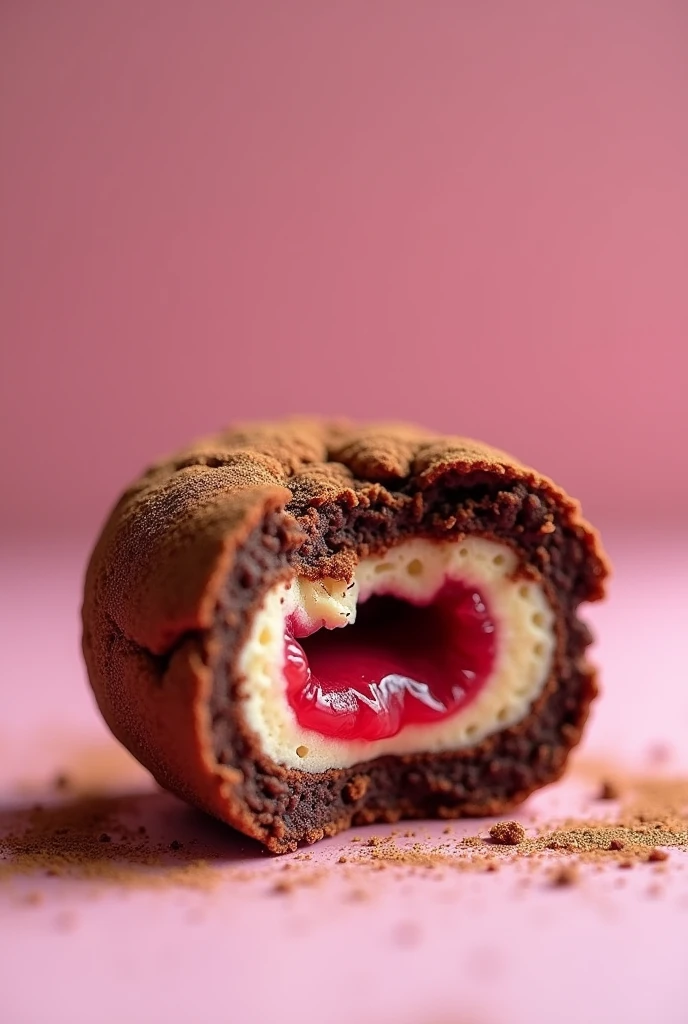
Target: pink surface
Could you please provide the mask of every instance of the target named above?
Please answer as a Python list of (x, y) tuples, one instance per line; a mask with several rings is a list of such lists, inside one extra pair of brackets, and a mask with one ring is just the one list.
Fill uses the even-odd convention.
[(0, 407), (4, 481), (0, 521), (17, 529), (94, 528), (124, 482), (151, 458), (231, 419), (301, 410), (404, 416), (493, 441), (549, 472), (583, 498), (592, 517), (633, 515), (639, 477), (657, 499), (651, 514), (677, 520), (688, 499), (688, 475), (675, 470), (686, 438), (688, 207), (688, 5), (674, 0), (593, 0), (432, 4), (391, 0), (202, 3), (34, 0), (0, 4), (0, 224)]
[[(555, 891), (535, 874), (526, 888), (519, 873), (505, 869), (495, 875), (445, 874), (391, 879), (388, 871), (362, 883), (370, 898), (356, 902), (333, 861), (349, 846), (350, 834), (312, 847), (313, 864), (333, 865), (321, 885), (280, 896), (270, 892), (283, 863), (154, 789), (143, 772), (123, 760), (108, 782), (111, 791), (131, 794), (133, 820), (146, 823), (153, 838), (204, 841), (222, 878), (214, 892), (180, 890), (136, 891), (56, 878), (3, 883), (0, 892), (0, 1019), (9, 1024), (40, 1024), (44, 1021), (162, 1024), (229, 1021), (233, 1024), (298, 1024), (313, 1018), (333, 1024), (563, 1024), (609, 1022), (684, 1024), (688, 913), (688, 856), (673, 851), (665, 876), (648, 867), (585, 875), (581, 886)], [(106, 761), (111, 743), (92, 706), (79, 657), (77, 620), (82, 552), (45, 548), (3, 553), (0, 672), (3, 689), (0, 787), (5, 810), (29, 805), (42, 794), (57, 768), (77, 772), (78, 762), (100, 750)], [(643, 766), (658, 744), (670, 751), (670, 770), (688, 772), (685, 618), (688, 607), (688, 549), (669, 534), (611, 539), (617, 568), (612, 599), (592, 616), (602, 638), (596, 653), (604, 673), (605, 697), (597, 704), (586, 746), (588, 755)], [(591, 785), (575, 775), (528, 802), (520, 817), (530, 827), (548, 815), (587, 812)], [(36, 907), (18, 902), (28, 890), (43, 892), (46, 901)], [(421, 826), (419, 832), (441, 840), (443, 825)], [(652, 899), (647, 888), (661, 877), (663, 896)], [(241, 881), (231, 872), (249, 867), (255, 876)], [(471, 834), (484, 822), (455, 827)]]

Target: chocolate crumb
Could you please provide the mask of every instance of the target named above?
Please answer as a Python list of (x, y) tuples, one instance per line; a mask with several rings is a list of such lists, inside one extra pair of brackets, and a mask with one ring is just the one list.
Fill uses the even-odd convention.
[(359, 888), (355, 888), (349, 892), (348, 897), (352, 902), (361, 902), (366, 901), (370, 898), (368, 893), (364, 890)]
[(101, 833), (99, 837), (99, 842), (104, 843), (108, 843), (112, 841), (111, 837), (109, 834), (105, 833)]
[(342, 864), (346, 863), (348, 862), (348, 858), (344, 855), (343, 855), (338, 858), (338, 859), (337, 863)]
[(605, 801), (611, 801), (619, 799), (621, 792), (619, 786), (611, 780), (603, 780), (601, 784), (597, 799)]
[(553, 872), (550, 877), (551, 885), (555, 887), (568, 887), (576, 884), (579, 880), (579, 873), (575, 866), (571, 865), (564, 865)]
[(44, 894), (34, 890), (26, 893), (22, 901), (25, 905), (32, 906), (36, 906), (42, 904), (44, 901)]
[(667, 861), (669, 858), (668, 852), (658, 848), (652, 848), (647, 858), (649, 862), (655, 863)]
[(170, 849), (176, 851), (181, 849), (182, 847), (182, 843), (176, 839), (169, 843)]
[(489, 833), (492, 842), (501, 845), (519, 845), (525, 838), (526, 834), (522, 825), (515, 821), (506, 821), (497, 823), (490, 828)]
[(617, 838), (613, 838), (609, 844), (609, 850), (616, 851), (621, 850), (625, 848), (625, 843), (621, 840)]
[(558, 850), (568, 852), (572, 852), (573, 848), (570, 842), (566, 842), (560, 838), (554, 838), (547, 843), (547, 848), (553, 850)]

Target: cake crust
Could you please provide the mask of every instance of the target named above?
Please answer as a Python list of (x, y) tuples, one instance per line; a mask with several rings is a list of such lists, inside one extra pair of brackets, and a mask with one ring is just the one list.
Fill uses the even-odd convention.
[[(584, 657), (592, 636), (577, 614), (579, 603), (601, 599), (609, 567), (596, 532), (583, 518), (579, 505), (548, 479), (504, 453), (466, 438), (444, 437), (404, 424), (357, 426), (342, 422), (297, 419), (239, 427), (206, 439), (148, 469), (115, 506), (95, 548), (87, 571), (83, 609), (83, 651), (96, 700), (112, 732), (152, 773), (160, 784), (280, 853), (354, 825), (411, 818), (501, 814), (562, 773), (570, 749), (578, 742), (597, 688), (594, 670)], [(349, 768), (316, 773), (286, 768), (269, 760), (242, 719), (237, 693), (237, 656), (267, 589), (291, 577), (350, 579), (359, 557), (380, 554), (413, 535), (444, 540), (479, 535), (509, 544), (519, 554), (519, 573), (542, 584), (557, 616), (557, 650), (550, 679), (524, 721), (457, 752), (384, 757)]]

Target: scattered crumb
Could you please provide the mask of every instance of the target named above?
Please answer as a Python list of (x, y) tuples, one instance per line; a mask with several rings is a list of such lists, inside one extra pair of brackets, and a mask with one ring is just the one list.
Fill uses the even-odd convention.
[(348, 899), (353, 902), (361, 902), (366, 901), (370, 899), (370, 895), (367, 891), (360, 888), (353, 888), (348, 894)]
[(572, 865), (565, 865), (554, 870), (550, 876), (551, 885), (555, 887), (569, 887), (578, 883), (579, 879), (579, 873), (576, 867)]
[[(501, 821), (491, 827), (488, 841), (476, 835), (441, 843), (420, 842), (398, 845), (391, 835), (382, 842), (377, 836), (367, 842), (351, 860), (353, 864), (379, 869), (378, 865), (383, 864), (393, 868), (402, 866), (413, 873), (428, 872), (441, 868), (463, 871), (494, 872), (501, 864), (520, 865), (535, 874), (551, 863), (552, 853), (565, 861), (558, 870), (568, 882), (581, 865), (586, 864), (597, 871), (609, 866), (626, 869), (655, 859), (659, 868), (662, 857), (650, 852), (663, 845), (688, 851), (688, 780), (656, 777), (628, 777), (619, 786), (619, 805), (613, 818), (569, 818), (552, 825), (542, 826), (529, 836), (518, 821)], [(445, 877), (440, 871), (434, 877)]]
[(526, 834), (522, 825), (515, 821), (506, 821), (497, 823), (490, 828), (489, 833), (492, 842), (501, 845), (518, 845), (524, 841)]
[(367, 840), (365, 845), (369, 847), (376, 847), (382, 845), (385, 841), (384, 837), (377, 836), (373, 836)]
[(553, 850), (558, 850), (568, 852), (572, 852), (573, 850), (571, 843), (561, 838), (552, 838), (547, 844), (547, 848)]
[(619, 799), (621, 792), (619, 786), (614, 782), (610, 780), (603, 780), (601, 784), (597, 799), (605, 801), (613, 801)]
[[(628, 776), (598, 766), (596, 780), (602, 779), (599, 800), (619, 801), (603, 817), (571, 818), (527, 830), (517, 821), (499, 821), (489, 829), (489, 839), (476, 835), (439, 841), (430, 837), (411, 842), (426, 832), (410, 830), (368, 837), (352, 836), (348, 841), (355, 845), (336, 859), (348, 898), (355, 902), (370, 899), (377, 890), (361, 888), (362, 871), (387, 871), (390, 881), (411, 875), (444, 879), (448, 870), (493, 873), (508, 865), (533, 876), (545, 873), (552, 886), (572, 885), (582, 864), (594, 870), (616, 867), (621, 875), (636, 865), (655, 864), (654, 876), (669, 870), (664, 864), (670, 856), (664, 847), (688, 852), (688, 779), (649, 774)], [(180, 886), (210, 890), (222, 879), (239, 880), (242, 871), (232, 868), (214, 869), (198, 855), (191, 859), (183, 846), (201, 854), (197, 842), (184, 844), (177, 839), (153, 842), (140, 819), (142, 806), (135, 797), (82, 796), (71, 779), (52, 788), (66, 795), (4, 817), (6, 834), (0, 837), (0, 882), (22, 877), (75, 878), (124, 887), (149, 888)], [(311, 864), (312, 854), (300, 852), (275, 869), (271, 893), (285, 893), (315, 884), (331, 875), (334, 868)], [(41, 902), (41, 893), (27, 894), (21, 902), (28, 906)], [(246, 878), (265, 878), (265, 874), (244, 872)], [(452, 834), (452, 825), (442, 826), (443, 837)], [(683, 866), (678, 857), (670, 872)], [(624, 885), (624, 878), (617, 876), (614, 884)], [(658, 895), (660, 890), (647, 889), (648, 895)], [(528, 886), (528, 878), (518, 880)]]
[(24, 905), (31, 906), (37, 906), (42, 904), (45, 898), (43, 893), (39, 891), (33, 890), (24, 895), (21, 901)]

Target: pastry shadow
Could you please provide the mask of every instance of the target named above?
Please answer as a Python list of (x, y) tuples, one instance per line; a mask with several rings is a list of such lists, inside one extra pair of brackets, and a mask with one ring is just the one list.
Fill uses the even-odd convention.
[(40, 876), (123, 882), (166, 878), (183, 886), (185, 873), (190, 877), (225, 865), (255, 867), (257, 861), (274, 859), (261, 845), (163, 791), (109, 794), (81, 794), (23, 806), (0, 807), (0, 882), (13, 877)]

